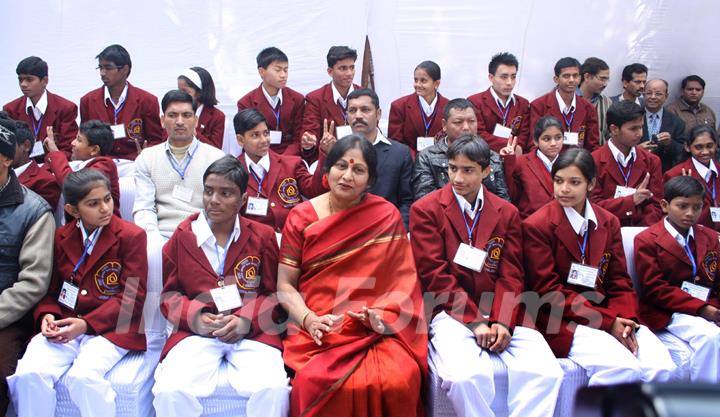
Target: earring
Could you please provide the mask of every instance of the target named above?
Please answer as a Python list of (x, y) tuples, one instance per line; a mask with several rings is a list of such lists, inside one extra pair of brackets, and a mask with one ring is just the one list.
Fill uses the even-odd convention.
[(322, 178), (322, 184), (324, 188), (328, 189), (329, 187), (328, 177), (327, 174), (324, 174)]

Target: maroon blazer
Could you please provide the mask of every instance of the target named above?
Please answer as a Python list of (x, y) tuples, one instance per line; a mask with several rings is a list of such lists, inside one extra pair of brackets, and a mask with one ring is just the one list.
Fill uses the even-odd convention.
[[(433, 308), (433, 316), (443, 310), (463, 323), (475, 323), (487, 321), (501, 324), (512, 331), (519, 318), (519, 297), (524, 287), (521, 245), (521, 221), (517, 209), (509, 203), (485, 190), (483, 207), (473, 237), (473, 245), (488, 252), (482, 271), (478, 273), (452, 262), (461, 243), (469, 243), (464, 217), (453, 192), (451, 183), (431, 193), (414, 203), (410, 211), (410, 224), (411, 242), (418, 272), (424, 291), (432, 293), (436, 301)], [(482, 315), (490, 315), (487, 320)]]
[[(599, 132), (597, 114), (596, 110), (592, 104), (584, 98), (576, 95), (576, 107), (574, 115), (569, 131), (578, 133), (579, 145), (592, 152), (600, 146), (599, 141)], [(565, 132), (565, 122), (561, 111), (558, 105), (554, 89), (550, 92), (534, 100), (530, 105), (530, 125), (533, 129), (540, 117), (547, 116), (552, 116), (558, 119), (562, 123)]]
[(662, 220), (635, 236), (634, 250), (636, 270), (642, 286), (640, 309), (641, 320), (654, 331), (664, 329), (669, 323), (674, 312), (697, 316), (701, 308), (709, 304), (719, 309), (717, 273), (718, 259), (720, 252), (720, 243), (714, 230), (698, 225), (693, 226), (694, 238), (691, 242), (697, 267), (698, 284), (712, 288), (707, 302), (695, 298), (681, 289), (683, 281), (694, 282), (691, 263), (684, 250), (665, 228)]
[(531, 136), (530, 115), (530, 104), (528, 100), (518, 95), (515, 95), (515, 103), (510, 106), (506, 121), (503, 125), (503, 117), (489, 89), (467, 98), (473, 104), (477, 118), (478, 135), (487, 141), (492, 150), (498, 152), (507, 145), (508, 139), (493, 135), (496, 123), (512, 128), (512, 136), (516, 136), (518, 140), (517, 144), (525, 151), (530, 149), (533, 145), (533, 140)]
[(554, 188), (552, 179), (549, 172), (542, 161), (537, 155), (537, 150), (534, 149), (529, 152), (519, 156), (511, 155), (503, 156), (505, 175), (507, 180), (508, 188), (512, 201), (519, 210), (521, 218), (526, 218), (535, 212), (543, 206), (554, 199)]
[[(52, 126), (55, 136), (58, 148), (69, 156), (72, 148), (71, 143), (76, 138), (78, 131), (78, 126), (76, 122), (78, 111), (77, 106), (72, 102), (62, 97), (47, 91), (47, 109), (41, 121), (37, 135), (37, 139), (41, 141), (47, 137), (46, 128)], [(28, 115), (26, 106), (26, 97), (22, 96), (4, 105), (3, 110), (7, 112), (12, 119), (26, 122), (30, 129), (33, 130), (34, 116)]]
[[(442, 128), (443, 111), (449, 100), (437, 92), (438, 96), (434, 113), (427, 119), (418, 100), (422, 99), (415, 93), (412, 94), (399, 98), (391, 103), (390, 109), (388, 131), (388, 137), (405, 144), (411, 149), (411, 153), (414, 159), (417, 152), (417, 137), (434, 137)], [(430, 122), (429, 128), (426, 132), (424, 118)]]
[[(254, 340), (282, 349), (282, 343), (278, 332), (267, 331), (273, 326), (273, 314), (278, 306), (277, 300), (271, 296), (276, 292), (276, 282), (279, 251), (275, 234), (268, 226), (240, 217), (240, 237), (230, 245), (225, 264), (225, 277), (234, 277), (241, 293), (243, 305), (231, 313), (247, 319), (252, 322), (249, 332), (244, 338)], [(179, 225), (163, 249), (163, 268), (164, 284), (160, 306), (162, 313), (176, 329), (165, 344), (162, 353), (163, 358), (174, 346), (186, 337), (196, 334), (191, 325), (197, 316), (205, 312), (218, 313), (209, 291), (217, 287), (218, 277), (201, 248), (197, 244), (196, 235), (193, 233), (191, 223), (198, 218), (199, 212), (190, 216)]]
[[(286, 218), (291, 209), (303, 201), (303, 197), (312, 198), (329, 190), (322, 185), (323, 172), (322, 167), (325, 157), (321, 151), (319, 163), (314, 175), (309, 173), (303, 161), (298, 156), (280, 155), (270, 150), (269, 154), (270, 160), (270, 170), (263, 180), (261, 197), (269, 200), (268, 214), (263, 217), (249, 215), (245, 214), (246, 206), (242, 207), (240, 213), (248, 218), (269, 226), (280, 234), (283, 230)], [(250, 175), (247, 191), (249, 197), (258, 197), (258, 184), (253, 175)], [(237, 158), (249, 174), (244, 154), (242, 152)]]
[(647, 226), (656, 222), (663, 216), (660, 204), (664, 191), (661, 162), (657, 156), (646, 151), (640, 147), (636, 147), (637, 158), (634, 162), (628, 180), (627, 186), (635, 188), (643, 181), (647, 172), (651, 175), (648, 187), (654, 195), (639, 206), (635, 206), (632, 195), (613, 199), (617, 185), (624, 186), (626, 182), (614, 157), (607, 143), (592, 153), (596, 166), (596, 175), (597, 183), (591, 194), (591, 201), (606, 209), (618, 217), (622, 226)]
[[(103, 173), (110, 181), (110, 190), (114, 204), (114, 214), (120, 218), (120, 207), (119, 180), (116, 163), (109, 157), (100, 156), (92, 159), (85, 167), (95, 169)], [(66, 176), (73, 172), (64, 153), (57, 151), (48, 153), (46, 157), (45, 167), (53, 174), (58, 185), (62, 189)]]
[[(586, 264), (600, 268), (595, 290), (566, 283), (572, 262), (581, 263), (579, 239), (558, 202), (553, 200), (523, 222), (523, 249), (527, 284), (544, 302), (537, 311), (537, 325), (557, 357), (567, 357), (571, 346), (576, 325), (580, 324), (608, 331), (617, 316), (635, 320), (638, 316), (637, 300), (627, 270), (619, 223), (616, 217), (596, 204), (592, 205), (599, 223), (596, 228), (591, 222), (588, 236)], [(531, 311), (533, 306), (528, 304), (527, 310)]]
[[(128, 83), (128, 89), (126, 101), (118, 116), (117, 123), (125, 125), (127, 136), (122, 139), (115, 140), (110, 156), (120, 158), (135, 160), (138, 154), (136, 143), (142, 148), (154, 145), (163, 141), (163, 129), (160, 123), (158, 99), (153, 95)], [(110, 124), (115, 124), (114, 111), (112, 104), (104, 102), (104, 86), (91, 91), (81, 98), (80, 105), (80, 112), (81, 122), (97, 119)]]
[(40, 167), (35, 161), (31, 161), (29, 166), (18, 178), (21, 183), (39, 195), (48, 202), (54, 211), (57, 207), (61, 192), (61, 188), (52, 173), (44, 167)]
[[(238, 110), (242, 110), (248, 108), (254, 108), (260, 111), (266, 117), (269, 130), (280, 130), (282, 133), (282, 139), (281, 144), (271, 145), (271, 149), (278, 154), (301, 156), (301, 147), (302, 127), (305, 102), (305, 97), (300, 93), (287, 87), (282, 89), (283, 100), (280, 109), (280, 127), (277, 126), (277, 120), (273, 112), (274, 111), (265, 96), (261, 85), (244, 96), (237, 102)], [(322, 125), (320, 125), (320, 135), (316, 137), (319, 141), (322, 136)]]
[(92, 251), (78, 271), (73, 281), (80, 289), (75, 310), (60, 305), (57, 301), (64, 281), (68, 280), (82, 255), (84, 247), (82, 233), (74, 220), (56, 231), (53, 275), (48, 293), (40, 302), (34, 311), (34, 315), (38, 328), (44, 314), (51, 313), (57, 318), (75, 317), (84, 319), (88, 326), (88, 333), (103, 336), (116, 345), (129, 350), (146, 350), (146, 342), (141, 323), (146, 290), (147, 269), (146, 238), (144, 230), (114, 215), (110, 223), (104, 227), (96, 241)]
[(218, 108), (214, 106), (210, 107), (203, 107), (203, 110), (200, 115), (196, 129), (196, 137), (202, 142), (212, 145), (219, 149), (223, 149), (223, 142), (225, 126), (225, 114)]
[[(301, 136), (305, 131), (315, 135), (318, 141), (322, 138), (323, 132), (323, 120), (334, 121), (336, 126), (346, 125), (346, 121), (342, 110), (339, 106), (333, 99), (333, 95), (331, 82), (307, 94), (305, 98), (305, 106), (301, 131)], [(310, 162), (316, 160), (318, 155), (317, 146), (309, 152), (303, 152), (303, 158)], [(360, 86), (353, 84), (354, 89), (360, 89)]]
[[(698, 223), (720, 232), (720, 223), (713, 222), (711, 217), (710, 210), (710, 206), (718, 206), (718, 204), (713, 202), (711, 193), (712, 189), (711, 185), (709, 186), (696, 170), (691, 158), (677, 165), (664, 173), (664, 181), (666, 182), (674, 177), (682, 175), (682, 170), (689, 171), (691, 172), (691, 176), (697, 179), (706, 186), (706, 191), (702, 211)], [(715, 189), (717, 194), (720, 194), (720, 178), (715, 178)], [(720, 195), (715, 199), (720, 203)], [(717, 168), (717, 163), (713, 161), (716, 166)]]

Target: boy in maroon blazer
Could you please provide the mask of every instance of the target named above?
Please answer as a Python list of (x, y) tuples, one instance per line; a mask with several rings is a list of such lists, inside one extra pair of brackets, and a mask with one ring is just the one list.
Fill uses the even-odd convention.
[(130, 84), (127, 80), (131, 70), (132, 64), (129, 54), (125, 48), (119, 45), (110, 45), (97, 55), (99, 72), (104, 86), (91, 91), (81, 98), (80, 105), (80, 111), (81, 123), (94, 119), (103, 121), (111, 125), (114, 135), (115, 141), (110, 155), (116, 158), (134, 160), (142, 149), (162, 142), (163, 132), (160, 122), (160, 111), (157, 97)]
[(478, 135), (487, 141), (492, 150), (498, 152), (507, 145), (510, 138), (516, 137), (520, 151), (529, 149), (533, 144), (530, 134), (530, 105), (528, 100), (520, 96), (513, 94), (519, 64), (517, 58), (512, 54), (505, 52), (494, 55), (490, 61), (488, 78), (492, 86), (487, 90), (467, 98), (474, 105), (478, 121)]
[(482, 181), (489, 173), (490, 149), (486, 142), (473, 136), (464, 136), (452, 143), (447, 152), (450, 183), (420, 199), (411, 207), (410, 218), (411, 241), (423, 290), (433, 295), (429, 360), (440, 377), (456, 412), (460, 415), (493, 415), (490, 406), (494, 400), (492, 355), (497, 355), (507, 365), (509, 377), (508, 396), (507, 400), (511, 415), (534, 416), (550, 416), (553, 412), (563, 374), (552, 352), (540, 333), (533, 329), (521, 326), (523, 316), (520, 301), (524, 286), (521, 245), (521, 221), (518, 210), (514, 206), (484, 189)]
[(237, 103), (238, 111), (248, 108), (256, 108), (266, 117), (271, 135), (271, 148), (275, 153), (300, 156), (300, 142), (305, 98), (302, 94), (286, 86), (288, 75), (288, 56), (276, 47), (270, 47), (262, 50), (257, 57), (258, 72), (262, 80), (261, 85), (244, 96)]
[(591, 194), (591, 201), (611, 212), (620, 220), (622, 226), (645, 226), (656, 223), (662, 216), (659, 201), (662, 197), (663, 188), (661, 162), (657, 156), (638, 146), (643, 133), (644, 110), (634, 102), (623, 101), (614, 104), (608, 109), (607, 117), (611, 138), (607, 143), (592, 153), (597, 169), (597, 183)]
[(332, 46), (329, 50), (327, 56), (328, 74), (332, 79), (330, 83), (307, 94), (303, 118), (301, 144), (303, 151), (303, 158), (307, 161), (314, 161), (318, 154), (317, 150), (318, 142), (324, 135), (324, 125), (332, 123), (336, 128), (335, 137), (339, 139), (351, 133), (351, 129), (347, 122), (347, 98), (348, 94), (361, 87), (353, 83), (355, 72), (355, 62), (357, 58), (357, 51), (346, 46)]
[(211, 164), (204, 174), (203, 212), (192, 215), (182, 222), (163, 249), (164, 288), (162, 294), (161, 311), (173, 326), (173, 331), (162, 352), (162, 361), (155, 373), (154, 406), (159, 416), (200, 416), (203, 410), (198, 398), (208, 396), (215, 391), (217, 379), (213, 377), (224, 359), (228, 361), (228, 380), (239, 395), (249, 397), (247, 415), (286, 417), (289, 404), (288, 378), (284, 368), (279, 331), (273, 327), (273, 313), (278, 304), (271, 295), (275, 292), (278, 257), (278, 247), (275, 235), (271, 228), (244, 218), (238, 214), (247, 197), (248, 174), (236, 158), (227, 155)]
[(32, 133), (27, 125), (21, 121), (15, 121), (16, 133), (16, 148), (15, 157), (13, 161), (13, 168), (17, 177), (21, 184), (32, 190), (48, 202), (54, 211), (56, 209), (61, 193), (61, 189), (52, 173), (29, 158), (34, 140)]
[(718, 296), (717, 268), (720, 245), (717, 232), (697, 223), (701, 213), (705, 191), (703, 184), (692, 176), (677, 176), (665, 183), (664, 196), (661, 205), (666, 217), (636, 236), (634, 246), (636, 270), (642, 284), (640, 311), (641, 318), (648, 327), (655, 331), (667, 331), (688, 343), (692, 351), (690, 359), (690, 375), (693, 382), (717, 383), (720, 373), (720, 304)]
[(592, 152), (599, 146), (599, 130), (596, 110), (591, 103), (575, 93), (580, 81), (580, 63), (576, 58), (566, 57), (557, 61), (554, 68), (555, 75), (553, 79), (557, 86), (554, 90), (534, 100), (530, 105), (530, 125), (534, 127), (541, 116), (552, 116), (563, 122), (565, 134), (565, 145), (582, 147)]
[(4, 105), (3, 110), (7, 112), (12, 119), (22, 121), (32, 128), (33, 140), (30, 155), (34, 158), (43, 156), (45, 152), (42, 146), (42, 141), (46, 136), (47, 128), (51, 128), (56, 133), (60, 150), (69, 155), (72, 140), (76, 137), (78, 127), (76, 121), (78, 110), (75, 104), (57, 95), (47, 91), (48, 77), (48, 64), (39, 57), (32, 56), (21, 60), (16, 69), (19, 83), (23, 96), (16, 99)]

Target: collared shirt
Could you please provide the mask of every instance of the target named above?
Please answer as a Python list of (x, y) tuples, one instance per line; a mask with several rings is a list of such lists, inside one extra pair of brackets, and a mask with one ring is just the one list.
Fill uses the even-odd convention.
[[(664, 225), (669, 234), (675, 239), (682, 248), (684, 248), (686, 243), (685, 238), (668, 220), (666, 215), (664, 221)], [(692, 226), (688, 231), (688, 243), (692, 239), (694, 239), (694, 234)]]
[(378, 128), (377, 130), (377, 134), (375, 140), (373, 144), (374, 146), (380, 143), (384, 143), (388, 145), (389, 146), (393, 145), (392, 144), (382, 133)]
[(538, 157), (543, 163), (549, 172), (551, 172), (552, 168), (552, 166), (557, 159), (557, 154), (556, 156), (551, 162), (548, 157), (545, 155), (538, 149), (537, 151), (536, 149), (536, 153)]
[(707, 167), (692, 156), (692, 161), (695, 168), (701, 177), (708, 183), (711, 179), (711, 174), (714, 173), (716, 178), (718, 177), (718, 170), (713, 160), (709, 165), (711, 166)]
[(25, 164), (21, 166), (14, 169), (15, 175), (18, 177), (22, 175), (26, 170), (28, 168), (32, 161), (30, 161)]
[(474, 205), (471, 205), (465, 198), (457, 193), (453, 187), (452, 190), (458, 204), (464, 213), (468, 215), (470, 218), (474, 219), (479, 210), (481, 213), (484, 203), (484, 188), (481, 183), (481, 185), (477, 195), (476, 200)]
[[(337, 104), (338, 100), (339, 100), (341, 104), (344, 109), (347, 109), (347, 102), (346, 98), (343, 98), (340, 94), (333, 82), (331, 82), (332, 89), (333, 95), (333, 99)], [(351, 84), (350, 88), (348, 91), (348, 95), (354, 91), (354, 85)]]
[(46, 113), (48, 104), (47, 97), (47, 92), (45, 89), (41, 97), (35, 105), (32, 104), (32, 100), (28, 97), (26, 99), (26, 110), (30, 110), (33, 112), (33, 116), (35, 120), (39, 120)]
[(608, 141), (608, 145), (610, 149), (614, 159), (624, 167), (627, 167), (631, 160), (637, 160), (637, 155), (635, 147), (632, 147), (630, 151), (626, 157), (614, 144), (612, 140)]
[(505, 103), (505, 105), (502, 104), (503, 100), (499, 97), (495, 90), (491, 87), (489, 89), (493, 98), (494, 98), (495, 102), (499, 104), (503, 109), (505, 108), (512, 103), (513, 104), (515, 104), (515, 97), (514, 93), (511, 93), (508, 99)]
[(278, 102), (281, 106), (283, 101), (282, 89), (279, 89), (277, 95), (275, 96), (271, 96), (264, 87), (264, 85), (261, 85), (261, 87), (263, 94), (272, 108), (274, 109), (278, 106)]
[(117, 104), (112, 101), (108, 86), (104, 87), (104, 101), (106, 108), (107, 106), (108, 100), (113, 106), (116, 110), (125, 102), (127, 96), (128, 88), (128, 83), (126, 82), (123, 90), (120, 96)]
[(270, 161), (269, 154), (267, 154), (260, 159), (257, 164), (253, 162), (246, 152), (244, 155), (246, 163), (248, 168), (253, 170), (260, 178), (261, 183), (270, 168)]
[(573, 98), (571, 103), (570, 106), (566, 106), (566, 105), (559, 92), (560, 91), (556, 89), (556, 94), (555, 94), (557, 101), (559, 107), (562, 113), (566, 115), (575, 110), (576, 108), (576, 95), (573, 95)]
[(585, 215), (581, 216), (573, 207), (562, 207), (575, 233), (579, 235), (584, 235), (588, 229), (590, 221), (595, 224), (595, 229), (597, 229), (598, 222), (594, 211), (589, 200), (586, 200), (585, 207)]
[[(94, 238), (90, 243), (90, 245), (87, 250), (89, 256), (91, 254), (93, 249), (95, 245), (99, 239), (99, 236), (102, 232), (102, 226), (97, 229), (97, 233)], [(82, 236), (83, 246), (85, 243), (92, 234), (88, 235), (85, 227), (82, 220), (78, 220)]]
[[(217, 241), (212, 231), (204, 210), (199, 213), (198, 218), (191, 223), (191, 228), (196, 237), (196, 243), (202, 250), (214, 271), (218, 271), (221, 261), (225, 256), (225, 249), (222, 245), (217, 245)], [(233, 243), (237, 241), (240, 236), (241, 231), (238, 216), (236, 216), (233, 230), (229, 238)]]
[[(595, 93), (589, 98), (586, 98), (588, 100), (594, 105), (596, 104), (598, 100), (602, 97), (601, 94)], [(583, 97), (585, 98), (582, 91), (579, 85), (577, 88), (576, 86), (576, 96)]]
[[(624, 95), (624, 92), (620, 94), (619, 97), (618, 101), (627, 101), (627, 100)], [(640, 100), (640, 97), (636, 97), (634, 101), (637, 104), (641, 106), (642, 106), (642, 104)]]
[(647, 109), (647, 106), (645, 110), (648, 129), (648, 134), (651, 135), (659, 133), (662, 121), (664, 109), (661, 107), (658, 111), (654, 113)]
[(424, 98), (419, 96), (419, 101), (422, 107), (422, 109), (426, 116), (430, 117), (432, 114), (434, 110), (438, 100), (438, 95), (436, 92), (434, 99), (429, 105)]
[(162, 144), (166, 154), (170, 157), (174, 159), (182, 166), (184, 161), (190, 155), (194, 155), (194, 154), (198, 147), (200, 142), (196, 137), (193, 137), (192, 142), (191, 142), (185, 155), (182, 160), (178, 161), (177, 160), (170, 149), (169, 140), (167, 140)]

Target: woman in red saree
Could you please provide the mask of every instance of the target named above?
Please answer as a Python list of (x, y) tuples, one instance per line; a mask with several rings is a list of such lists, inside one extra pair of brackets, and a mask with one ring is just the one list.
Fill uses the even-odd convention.
[(424, 415), (420, 392), (427, 369), (427, 337), (422, 301), (410, 245), (398, 210), (384, 199), (365, 193), (376, 177), (376, 158), (373, 146), (360, 136), (352, 135), (338, 141), (327, 156), (325, 168), (330, 191), (295, 207), (288, 216), (283, 234), (278, 275), (278, 295), (291, 320), (284, 346), (285, 364), (295, 371), (291, 396), (291, 417), (381, 416), (415, 417)]

